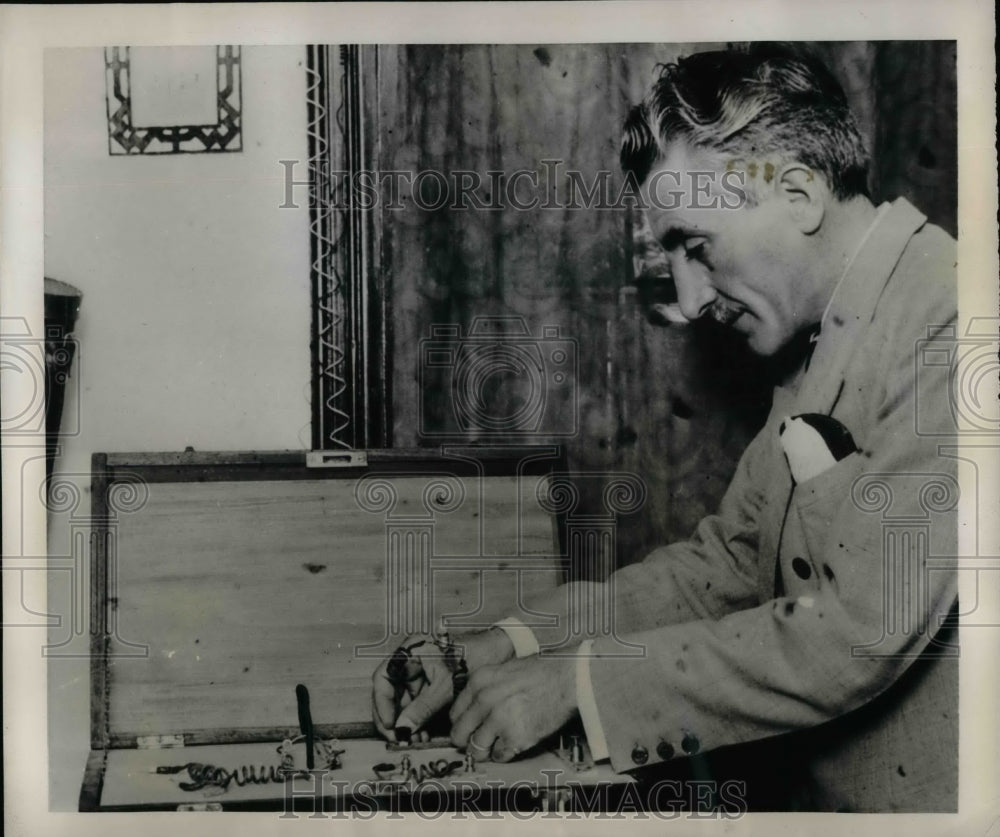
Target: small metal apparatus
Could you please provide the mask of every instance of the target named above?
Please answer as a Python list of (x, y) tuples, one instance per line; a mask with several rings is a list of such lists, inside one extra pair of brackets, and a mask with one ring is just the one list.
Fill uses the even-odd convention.
[[(232, 782), (241, 787), (248, 784), (260, 784), (284, 782), (299, 776), (308, 777), (315, 766), (318, 757), (322, 770), (333, 770), (341, 768), (341, 756), (347, 751), (339, 748), (337, 740), (316, 740), (310, 711), (308, 691), (304, 685), (299, 684), (296, 689), (301, 734), (292, 738), (287, 738), (275, 749), (280, 758), (278, 765), (241, 765), (231, 770), (204, 763), (191, 762), (181, 765), (160, 765), (153, 772), (162, 775), (172, 775), (187, 772), (189, 781), (181, 781), (178, 786), (185, 791), (196, 791), (205, 789), (217, 793), (225, 792)], [(296, 767), (293, 747), (303, 741), (306, 749), (306, 769)]]
[(398, 785), (407, 785), (418, 786), (431, 779), (442, 779), (451, 775), (464, 766), (463, 760), (451, 760), (443, 758), (414, 767), (409, 755), (403, 755), (398, 765), (388, 762), (376, 764), (373, 768), (376, 778), (380, 782)]
[[(398, 741), (387, 741), (385, 745), (387, 751), (393, 752), (451, 748), (452, 744), (450, 738), (443, 736), (435, 736), (425, 741), (416, 741), (411, 738), (408, 742)], [(398, 727), (394, 730), (398, 739), (400, 727)]]
[(556, 752), (558, 756), (568, 763), (576, 773), (592, 769), (595, 765), (588, 745), (583, 736), (572, 733), (569, 737), (569, 745), (565, 746), (566, 736), (560, 734), (559, 747)]
[[(187, 772), (189, 781), (181, 781), (178, 786), (185, 791), (195, 791), (214, 788), (217, 792), (225, 792), (232, 783), (241, 787), (248, 784), (261, 784), (285, 782), (298, 776), (309, 777), (311, 768), (296, 768), (292, 747), (306, 740), (304, 735), (283, 741), (276, 750), (280, 757), (279, 765), (241, 765), (232, 769), (196, 762), (190, 762), (180, 765), (162, 765), (155, 768), (154, 773), (161, 775), (171, 775)], [(341, 767), (340, 757), (344, 754), (345, 749), (338, 749), (336, 740), (314, 742), (314, 757), (318, 755), (322, 770), (335, 770)]]

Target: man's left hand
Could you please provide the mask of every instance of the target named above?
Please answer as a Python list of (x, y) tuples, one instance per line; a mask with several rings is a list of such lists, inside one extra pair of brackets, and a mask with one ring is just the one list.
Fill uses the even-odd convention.
[(576, 712), (575, 658), (571, 656), (557, 657), (533, 656), (509, 661), (500, 665), (484, 667), (475, 672), (451, 708), (452, 742), (479, 760), (490, 759), (499, 762), (509, 761), (564, 725)]

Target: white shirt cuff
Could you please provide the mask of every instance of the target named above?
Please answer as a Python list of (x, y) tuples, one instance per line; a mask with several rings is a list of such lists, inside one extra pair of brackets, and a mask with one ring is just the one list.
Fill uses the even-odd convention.
[(579, 646), (576, 664), (576, 701), (592, 757), (596, 761), (609, 758), (609, 751), (597, 707), (590, 676), (590, 665), (592, 640), (586, 640)]
[(520, 658), (539, 654), (539, 644), (532, 630), (514, 617), (509, 617), (495, 623), (494, 627), (502, 629), (507, 635), (513, 645), (516, 657)]

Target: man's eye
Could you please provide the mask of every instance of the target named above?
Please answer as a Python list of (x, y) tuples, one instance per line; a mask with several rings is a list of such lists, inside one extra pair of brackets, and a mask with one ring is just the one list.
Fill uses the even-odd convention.
[(702, 238), (700, 239), (695, 239), (685, 242), (684, 249), (685, 255), (687, 259), (705, 261), (707, 254), (707, 239)]

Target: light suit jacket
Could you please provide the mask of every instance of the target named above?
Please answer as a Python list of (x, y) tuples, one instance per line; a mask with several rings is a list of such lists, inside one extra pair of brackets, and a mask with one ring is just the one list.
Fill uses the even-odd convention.
[[(589, 675), (613, 765), (617, 771), (786, 733), (801, 732), (814, 783), (823, 793), (811, 803), (816, 809), (870, 811), (954, 811), (957, 807), (957, 636), (947, 616), (957, 606), (956, 557), (958, 488), (947, 436), (930, 435), (953, 424), (948, 375), (956, 317), (956, 242), (902, 199), (883, 214), (835, 292), (811, 360), (793, 387), (776, 390), (768, 423), (745, 451), (717, 514), (703, 520), (690, 540), (662, 548), (612, 575), (606, 584), (567, 584), (530, 608), (560, 617), (553, 624), (532, 626), (543, 652), (577, 642), (586, 632), (569, 616), (585, 602), (604, 611), (607, 629), (594, 643)], [(831, 414), (850, 430), (860, 451), (795, 487), (777, 436), (782, 418), (804, 412)]]

